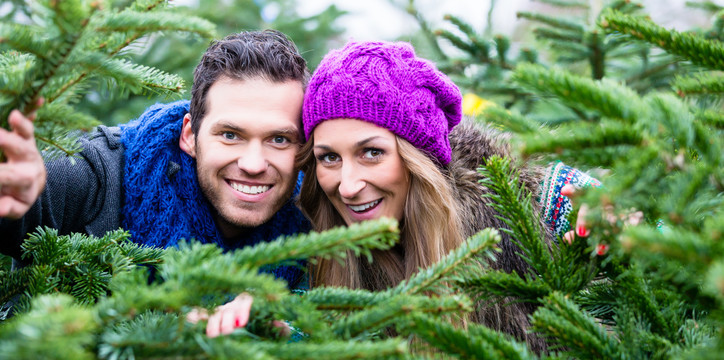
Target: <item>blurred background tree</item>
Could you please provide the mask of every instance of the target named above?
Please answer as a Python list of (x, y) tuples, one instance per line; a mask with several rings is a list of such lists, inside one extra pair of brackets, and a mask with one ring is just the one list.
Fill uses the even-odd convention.
[[(300, 16), (296, 11), (298, 0), (198, 0), (183, 5), (171, 3), (175, 11), (204, 18), (215, 24), (217, 36), (222, 37), (239, 31), (269, 28), (280, 30), (292, 38), (308, 62), (309, 66), (313, 69), (327, 51), (329, 41), (343, 33), (343, 29), (336, 20), (345, 13), (332, 4), (316, 14), (308, 16)], [(154, 94), (146, 95), (132, 95), (120, 94), (114, 89), (109, 88), (112, 84), (104, 83), (90, 89), (78, 106), (81, 110), (93, 115), (102, 122), (109, 125), (124, 123), (136, 118), (149, 106), (157, 102), (166, 102), (180, 98), (188, 98), (193, 77), (193, 72), (203, 53), (212, 39), (180, 33), (164, 33), (140, 39), (124, 53), (131, 61), (153, 67), (169, 73), (179, 75), (187, 85), (187, 92), (174, 98)], [(14, 12), (23, 12), (23, 7), (16, 4)]]

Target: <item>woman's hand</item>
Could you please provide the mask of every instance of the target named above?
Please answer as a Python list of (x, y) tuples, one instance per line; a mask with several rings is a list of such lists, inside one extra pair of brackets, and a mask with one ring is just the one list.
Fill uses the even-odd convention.
[(209, 316), (205, 309), (194, 309), (186, 315), (186, 320), (192, 323), (196, 323), (201, 320), (208, 320), (206, 328), (206, 334), (211, 338), (221, 335), (226, 335), (231, 333), (235, 329), (239, 327), (243, 327), (247, 325), (251, 308), (254, 299), (248, 293), (242, 293), (230, 302), (216, 308), (215, 313)]
[[(588, 205), (584, 203), (580, 206), (574, 227), (575, 230), (572, 230), (564, 234), (563, 238), (567, 243), (572, 244), (576, 236), (583, 238), (588, 237), (591, 232), (589, 225), (586, 220), (589, 210)], [(619, 218), (623, 219), (624, 226), (637, 225), (641, 223), (644, 217), (642, 211), (632, 211), (626, 215), (623, 215)], [(570, 184), (566, 184), (561, 190), (561, 195), (571, 198), (576, 191), (576, 187)], [(618, 219), (613, 213), (613, 209), (605, 209), (604, 213), (607, 221), (612, 224), (616, 223)], [(597, 249), (597, 253), (604, 252), (608, 249), (606, 247), (605, 250)]]

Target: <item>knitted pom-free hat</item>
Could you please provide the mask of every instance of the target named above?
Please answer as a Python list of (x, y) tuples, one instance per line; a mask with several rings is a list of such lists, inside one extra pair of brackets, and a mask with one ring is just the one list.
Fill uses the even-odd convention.
[(449, 131), (460, 122), (462, 114), (462, 95), (456, 85), (430, 62), (415, 56), (412, 45), (402, 42), (350, 42), (343, 49), (330, 52), (322, 61), (311, 78), (305, 95), (303, 109), (303, 122), (305, 136), (307, 140), (316, 126), (325, 120), (343, 118), (350, 118), (366, 121), (387, 129), (410, 142), (415, 147), (425, 152), (442, 165), (447, 165), (451, 159), (451, 150), (448, 138)]

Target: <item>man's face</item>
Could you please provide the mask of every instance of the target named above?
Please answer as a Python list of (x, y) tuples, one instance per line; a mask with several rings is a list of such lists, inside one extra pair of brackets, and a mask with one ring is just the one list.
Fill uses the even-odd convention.
[(290, 197), (296, 181), (298, 171), (295, 167), (295, 158), (301, 143), (300, 120), (303, 98), (303, 88), (300, 82), (273, 83), (263, 79), (237, 80), (222, 77), (209, 88), (206, 101), (207, 111), (197, 134), (192, 134), (190, 116), (186, 115), (180, 140), (180, 147), (196, 160), (197, 176), (202, 192), (216, 210), (216, 221), (223, 235), (228, 238), (233, 237), (245, 230), (241, 228), (259, 226), (270, 219)]

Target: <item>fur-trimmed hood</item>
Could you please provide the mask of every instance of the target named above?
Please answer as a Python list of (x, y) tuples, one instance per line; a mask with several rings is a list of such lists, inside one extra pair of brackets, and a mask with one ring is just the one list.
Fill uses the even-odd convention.
[[(463, 229), (463, 234), (466, 238), (488, 227), (497, 229), (506, 228), (504, 222), (497, 218), (498, 213), (490, 205), (491, 200), (481, 196), (492, 191), (478, 182), (484, 177), (477, 172), (478, 167), (484, 163), (484, 159), (494, 155), (505, 157), (510, 156), (508, 143), (510, 139), (508, 135), (487, 126), (466, 118), (449, 135), (452, 151), (452, 160), (448, 167), (449, 176), (458, 200)], [(509, 305), (497, 304), (478, 304), (478, 310), (475, 321), (497, 330), (503, 331), (527, 342), (531, 349), (537, 352), (545, 351), (546, 347), (545, 343), (541, 338), (529, 333), (528, 315), (535, 311), (536, 306), (528, 303), (514, 303)], [(509, 273), (514, 271), (521, 274), (529, 271), (529, 267), (519, 254), (520, 250), (511, 240), (508, 234), (500, 232), (502, 239), (499, 246), (502, 251), (498, 253), (496, 261), (490, 263), (491, 268)], [(519, 179), (534, 196), (538, 197), (545, 172), (543, 168), (534, 166), (523, 166), (519, 170)], [(540, 214), (539, 205), (535, 202), (536, 212)], [(546, 239), (550, 245), (551, 237), (549, 233)], [(505, 299), (502, 303), (507, 303), (515, 299)], [(538, 216), (542, 224), (542, 216)]]

